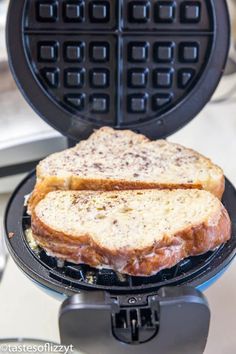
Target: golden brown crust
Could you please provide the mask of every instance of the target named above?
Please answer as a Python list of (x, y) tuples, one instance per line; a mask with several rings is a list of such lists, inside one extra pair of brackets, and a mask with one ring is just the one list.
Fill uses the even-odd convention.
[(150, 276), (165, 268), (169, 268), (175, 265), (184, 258), (201, 254), (213, 249), (230, 239), (231, 233), (231, 223), (226, 209), (222, 206), (221, 210), (212, 219), (194, 227), (190, 227), (182, 231), (170, 238), (166, 236), (160, 241), (149, 247), (143, 249), (123, 250), (125, 249), (113, 250), (102, 247), (94, 241), (90, 235), (76, 237), (53, 230), (42, 222), (33, 211), (32, 218), (32, 230), (36, 240), (39, 245), (48, 251), (48, 253), (63, 259), (76, 263), (85, 263), (93, 267), (104, 267), (111, 268), (122, 273), (138, 276)]
[[(28, 208), (31, 212), (37, 204), (50, 192), (56, 190), (87, 190), (100, 191), (127, 190), (150, 189), (204, 189), (201, 183), (197, 184), (169, 184), (151, 183), (135, 181), (127, 181), (107, 179), (92, 179), (80, 178), (76, 176), (67, 181), (67, 185), (65, 188), (65, 180), (58, 177), (54, 176), (45, 179), (43, 182), (37, 183), (30, 198), (29, 197)], [(209, 191), (219, 199), (221, 200), (225, 187), (225, 179), (223, 175), (221, 181), (221, 182), (213, 186)]]
[[(204, 189), (210, 192), (218, 198), (221, 199), (224, 191), (224, 187), (225, 183), (222, 169), (211, 162), (211, 160), (199, 153), (190, 148), (186, 149), (194, 155), (207, 161), (210, 169), (214, 166), (214, 168), (218, 169), (219, 175), (217, 179), (211, 178), (205, 181), (195, 181), (191, 184), (174, 184), (164, 183), (162, 184), (153, 182), (153, 183), (138, 181), (131, 181), (115, 179), (102, 178), (82, 178), (76, 175), (55, 176), (48, 174), (43, 168), (45, 160), (42, 160), (37, 167), (37, 182), (28, 204), (29, 208), (29, 212), (31, 212), (38, 202), (43, 199), (48, 192), (56, 190), (102, 190), (106, 191), (113, 190), (144, 189), (184, 189), (188, 188)], [(82, 151), (84, 144), (94, 139), (99, 139), (100, 136), (106, 136), (107, 139), (112, 139), (118, 135), (121, 134), (136, 142), (140, 143), (151, 142), (148, 138), (143, 135), (134, 132), (130, 130), (125, 130), (119, 131), (109, 127), (102, 127), (89, 137), (86, 141), (82, 141), (75, 147), (66, 151), (77, 149), (81, 146)], [(62, 153), (58, 153), (51, 155), (51, 158), (55, 158)], [(181, 148), (183, 147), (178, 144), (174, 144)], [(161, 143), (162, 139), (158, 141)]]
[(203, 189), (201, 184), (171, 184), (149, 183), (145, 182), (120, 180), (104, 179), (92, 179), (80, 178), (76, 176), (72, 177), (67, 181), (67, 185), (65, 188), (65, 180), (61, 178), (55, 176), (46, 179), (36, 185), (30, 198), (29, 197), (28, 207), (30, 214), (34, 208), (49, 192), (57, 190), (80, 190), (103, 191), (126, 190), (156, 189), (162, 190), (165, 189)]

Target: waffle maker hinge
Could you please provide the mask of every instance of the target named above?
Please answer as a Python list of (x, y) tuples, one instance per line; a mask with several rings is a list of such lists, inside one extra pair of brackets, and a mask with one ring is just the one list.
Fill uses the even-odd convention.
[(175, 354), (203, 354), (206, 345), (210, 319), (210, 311), (206, 300), (202, 293), (191, 287), (163, 287), (156, 293), (141, 295), (123, 296), (115, 296), (102, 292), (90, 292), (73, 295), (64, 302), (61, 307), (59, 319), (60, 334), (62, 344), (71, 345), (88, 354), (138, 354), (152, 354), (156, 353)]

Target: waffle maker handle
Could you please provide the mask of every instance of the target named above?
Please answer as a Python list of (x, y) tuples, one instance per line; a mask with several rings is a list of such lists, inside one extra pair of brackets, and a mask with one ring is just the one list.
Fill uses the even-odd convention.
[(123, 295), (115, 296), (102, 292), (90, 292), (73, 295), (62, 304), (59, 317), (59, 326), (62, 345), (72, 345), (76, 348), (88, 354), (175, 354), (203, 354), (206, 345), (208, 334), (210, 318), (210, 310), (206, 299), (202, 293), (192, 287), (163, 287), (156, 293), (145, 295)]

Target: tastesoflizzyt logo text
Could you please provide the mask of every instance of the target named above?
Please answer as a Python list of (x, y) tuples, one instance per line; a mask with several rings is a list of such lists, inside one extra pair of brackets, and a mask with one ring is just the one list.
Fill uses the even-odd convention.
[(50, 343), (38, 344), (22, 344), (18, 343), (20, 344), (0, 344), (0, 353), (2, 354), (21, 353), (25, 353), (46, 354), (56, 353), (66, 354), (70, 354), (74, 353), (74, 348), (72, 345), (68, 346), (54, 344)]

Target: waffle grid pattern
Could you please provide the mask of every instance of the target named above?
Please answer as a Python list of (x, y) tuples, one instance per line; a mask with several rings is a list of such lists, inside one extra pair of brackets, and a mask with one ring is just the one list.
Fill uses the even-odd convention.
[(204, 70), (212, 46), (211, 9), (209, 1), (203, 0), (192, 1), (184, 0), (169, 1), (149, 0), (66, 0), (62, 1), (52, 0), (29, 1), (25, 17), (25, 41), (31, 66), (47, 95), (69, 113), (89, 121), (121, 126), (136, 124), (155, 119), (181, 102), (194, 88)]

